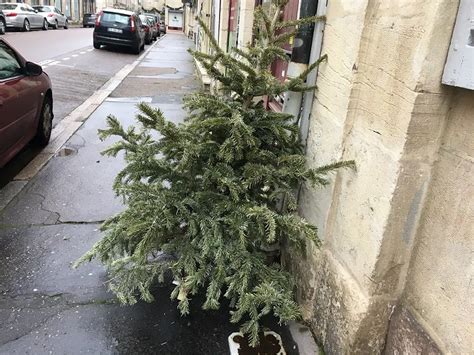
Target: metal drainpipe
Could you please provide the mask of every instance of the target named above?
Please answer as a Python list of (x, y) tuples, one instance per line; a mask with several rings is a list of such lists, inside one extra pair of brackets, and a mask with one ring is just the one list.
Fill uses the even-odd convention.
[[(288, 66), (287, 78), (294, 78), (300, 75), (308, 66), (310, 58), (313, 34), (314, 28), (314, 24), (308, 24), (300, 27), (298, 32), (295, 37), (292, 51), (291, 60)], [(300, 115), (303, 97), (303, 93), (295, 92), (286, 92), (283, 108), (283, 112), (292, 114), (298, 119)], [(320, 1), (308, 0), (300, 0), (300, 7), (299, 18), (304, 18), (316, 15), (317, 6)]]
[[(304, 92), (300, 119), (299, 123), (301, 141), (306, 150), (309, 129), (309, 125), (311, 112), (314, 99), (314, 91)], [(314, 29), (309, 62), (313, 63), (320, 58), (321, 54), (323, 39), (323, 32), (325, 24), (324, 22), (318, 22)], [(316, 15), (319, 16), (323, 16), (326, 14), (327, 0), (318, 0)], [(312, 86), (316, 84), (318, 72), (316, 68), (307, 78), (307, 85)]]

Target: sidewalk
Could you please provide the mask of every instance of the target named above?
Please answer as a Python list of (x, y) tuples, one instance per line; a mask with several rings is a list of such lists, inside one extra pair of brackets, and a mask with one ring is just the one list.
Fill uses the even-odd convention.
[[(105, 117), (112, 112), (126, 126), (134, 123), (135, 104), (143, 100), (161, 108), (168, 119), (179, 123), (185, 116), (180, 104), (183, 96), (200, 88), (193, 75), (193, 62), (186, 49), (193, 44), (183, 34), (169, 33), (151, 49), (143, 60), (98, 108), (57, 154), (0, 213), (0, 354), (117, 354), (228, 354), (227, 337), (239, 327), (228, 322), (229, 316), (227, 308), (217, 312), (201, 311), (199, 299), (193, 300), (191, 316), (184, 318), (179, 315), (176, 302), (170, 300), (170, 286), (157, 286), (155, 293), (156, 301), (150, 304), (140, 303), (133, 306), (120, 306), (106, 288), (107, 275), (102, 265), (94, 262), (73, 270), (70, 265), (100, 238), (100, 222), (124, 208), (111, 189), (113, 179), (123, 165), (121, 158), (110, 158), (99, 155), (113, 140), (102, 142), (97, 138), (97, 130), (105, 127)], [(287, 353), (297, 353), (286, 328), (278, 327), (270, 319), (268, 325), (283, 336)]]

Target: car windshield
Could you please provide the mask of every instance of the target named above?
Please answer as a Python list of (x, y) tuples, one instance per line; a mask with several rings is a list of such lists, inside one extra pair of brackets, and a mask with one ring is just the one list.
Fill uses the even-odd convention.
[(50, 7), (46, 6), (33, 6), (34, 9), (38, 10), (38, 12), (52, 12), (52, 9)]
[(151, 16), (146, 16), (146, 17), (153, 25), (155, 22), (155, 21), (153, 17)]
[(0, 80), (22, 74), (22, 69), (15, 56), (12, 50), (7, 46), (4, 43), (0, 42)]
[(149, 22), (146, 16), (142, 15), (139, 15), (140, 18), (143, 23), (148, 25), (149, 23)]
[(17, 5), (15, 4), (0, 4), (0, 10), (12, 10), (16, 9)]
[(104, 12), (102, 16), (102, 17), (101, 21), (106, 22), (114, 22), (123, 24), (127, 25), (129, 22), (129, 16), (127, 15), (115, 13)]

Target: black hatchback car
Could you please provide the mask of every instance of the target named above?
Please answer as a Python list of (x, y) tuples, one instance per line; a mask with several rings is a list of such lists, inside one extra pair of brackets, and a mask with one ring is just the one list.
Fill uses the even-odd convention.
[(97, 17), (93, 37), (93, 44), (94, 48), (99, 49), (103, 45), (109, 45), (127, 47), (131, 48), (135, 54), (139, 54), (145, 45), (145, 32), (141, 21), (138, 14), (127, 10), (111, 9), (104, 9)]

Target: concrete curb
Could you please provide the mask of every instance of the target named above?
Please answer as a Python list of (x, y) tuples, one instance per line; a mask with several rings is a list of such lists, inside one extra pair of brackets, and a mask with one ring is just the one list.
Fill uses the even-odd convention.
[(321, 350), (316, 343), (309, 328), (303, 324), (292, 321), (293, 322), (289, 322), (289, 330), (294, 342), (297, 344), (299, 353), (302, 355), (317, 355), (321, 354)]
[[(0, 206), (0, 211), (10, 203), (23, 189), (31, 178), (32, 179), (63, 146), (91, 115), (119, 85), (138, 65), (146, 56), (153, 47), (163, 39), (167, 35), (163, 35), (143, 52), (133, 63), (126, 65), (121, 69), (100, 88), (56, 125), (52, 131), (50, 143), (14, 177), (13, 181), (6, 185), (4, 189), (12, 190), (16, 193), (9, 193), (8, 200), (4, 200)], [(25, 182), (20, 188), (10, 189), (9, 186), (13, 183), (18, 184), (19, 181)]]

